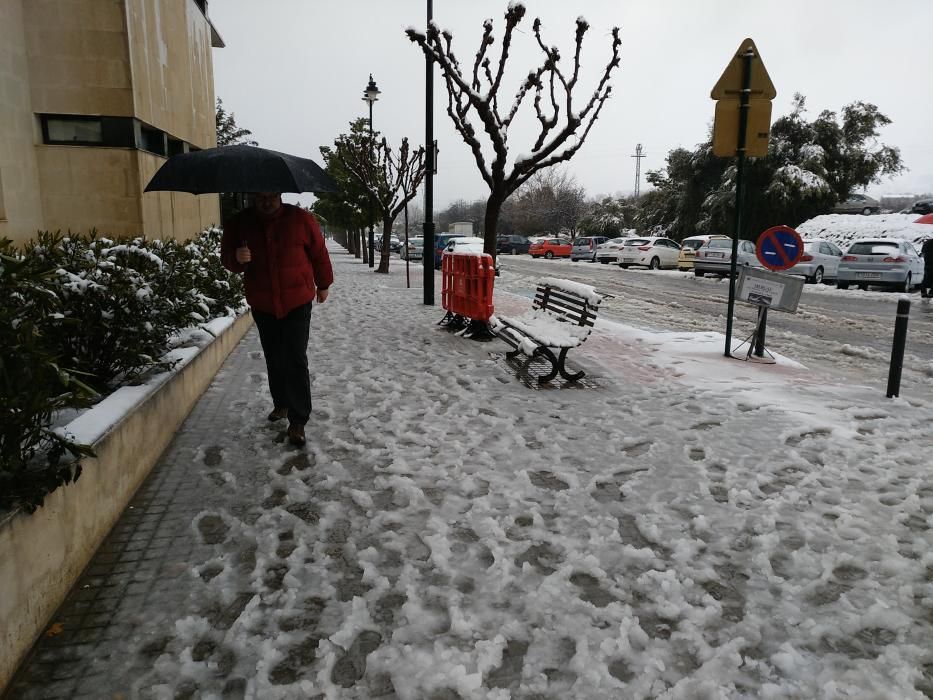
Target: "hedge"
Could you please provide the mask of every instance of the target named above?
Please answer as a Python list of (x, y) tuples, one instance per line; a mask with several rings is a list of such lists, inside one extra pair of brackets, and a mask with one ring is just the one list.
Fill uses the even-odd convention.
[(220, 230), (211, 227), (189, 242), (100, 237), (96, 232), (81, 236), (45, 232), (19, 250), (7, 239), (0, 239), (0, 511), (18, 506), (31, 511), (40, 506), (48, 493), (80, 476), (79, 457), (90, 453), (90, 447), (77, 444), (53, 425), (61, 411), (86, 408), (124, 384), (143, 381), (148, 374), (171, 369), (171, 363), (163, 359), (180, 331), (219, 316), (234, 315), (245, 307), (241, 278), (225, 270), (220, 263)]

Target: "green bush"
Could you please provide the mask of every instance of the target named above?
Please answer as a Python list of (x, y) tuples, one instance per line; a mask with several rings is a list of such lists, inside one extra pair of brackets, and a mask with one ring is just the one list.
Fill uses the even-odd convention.
[(179, 331), (218, 316), (233, 315), (244, 308), (241, 278), (226, 271), (219, 262), (220, 230), (209, 229), (190, 242), (147, 240), (139, 238), (107, 239), (94, 232), (86, 236), (41, 233), (20, 252), (7, 241), (0, 241), (0, 417), (0, 510), (18, 504), (34, 510), (49, 492), (79, 476), (74, 457), (89, 453), (87, 447), (73, 443), (63, 433), (50, 428), (59, 412), (80, 407), (124, 384), (139, 381), (144, 374), (172, 367), (164, 358)]

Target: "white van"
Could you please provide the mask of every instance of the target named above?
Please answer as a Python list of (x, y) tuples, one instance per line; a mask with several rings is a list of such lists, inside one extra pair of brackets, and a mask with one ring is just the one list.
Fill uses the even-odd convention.
[(677, 268), (681, 271), (689, 271), (693, 269), (696, 250), (713, 238), (728, 238), (727, 236), (713, 235), (699, 235), (686, 238), (682, 240), (677, 262)]

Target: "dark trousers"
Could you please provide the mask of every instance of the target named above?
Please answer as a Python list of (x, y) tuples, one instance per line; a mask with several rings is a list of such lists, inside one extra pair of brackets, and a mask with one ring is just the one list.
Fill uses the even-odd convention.
[(933, 293), (933, 265), (926, 264), (924, 270), (924, 278), (921, 287), (923, 293), (929, 294)]
[(265, 358), (274, 408), (287, 408), (289, 424), (303, 425), (307, 423), (312, 407), (307, 351), (312, 303), (308, 303), (290, 311), (286, 317), (278, 319), (272, 314), (253, 310), (253, 317), (257, 327)]

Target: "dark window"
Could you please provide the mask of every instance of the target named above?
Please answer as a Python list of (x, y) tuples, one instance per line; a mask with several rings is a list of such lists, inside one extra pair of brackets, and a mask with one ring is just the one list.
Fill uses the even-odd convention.
[(85, 116), (66, 115), (40, 115), (43, 138), (43, 143), (51, 145), (74, 145), (131, 148), (136, 147), (135, 120), (129, 117)]
[(170, 138), (168, 140), (168, 155), (171, 156), (177, 155), (185, 152), (184, 147), (184, 142), (178, 139)]
[(139, 130), (139, 137), (137, 143), (137, 147), (143, 150), (163, 156), (167, 155), (166, 135), (163, 131), (141, 124)]

